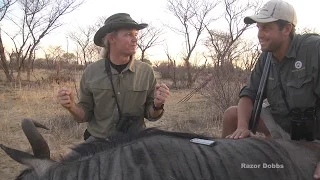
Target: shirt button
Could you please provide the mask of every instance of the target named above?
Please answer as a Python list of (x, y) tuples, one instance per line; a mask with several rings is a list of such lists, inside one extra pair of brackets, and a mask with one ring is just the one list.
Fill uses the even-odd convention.
[(120, 92), (118, 92), (118, 95), (120, 95)]

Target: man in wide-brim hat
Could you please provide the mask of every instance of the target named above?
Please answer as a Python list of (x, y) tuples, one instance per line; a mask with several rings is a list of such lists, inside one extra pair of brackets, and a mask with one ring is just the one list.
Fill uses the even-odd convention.
[(149, 25), (144, 23), (139, 24), (132, 19), (129, 14), (123, 13), (117, 13), (119, 14), (115, 14), (106, 19), (104, 26), (101, 27), (96, 33), (94, 37), (94, 43), (99, 46), (101, 47), (105, 47), (105, 45), (103, 43), (103, 39), (106, 35), (107, 34), (123, 28), (127, 29), (131, 29), (140, 30), (145, 28)]
[[(58, 97), (60, 104), (68, 110), (74, 117), (77, 122), (88, 122), (85, 139), (105, 138), (113, 135), (119, 132), (126, 133), (128, 129), (138, 131), (145, 128), (144, 118), (153, 121), (158, 120), (162, 115), (164, 111), (164, 104), (166, 99), (169, 95), (169, 88), (164, 84), (157, 84), (153, 70), (149, 64), (139, 61), (134, 60), (133, 56), (136, 52), (137, 46), (137, 31), (147, 27), (147, 24), (143, 23), (139, 24), (131, 18), (129, 14), (123, 13), (118, 13), (107, 18), (104, 24), (96, 33), (94, 37), (94, 43), (98, 46), (103, 47), (104, 51), (103, 59), (97, 61), (87, 66), (80, 82), (80, 96), (79, 103), (75, 103), (73, 93), (69, 90), (64, 88), (59, 91)], [(126, 123), (130, 121), (130, 124)]]

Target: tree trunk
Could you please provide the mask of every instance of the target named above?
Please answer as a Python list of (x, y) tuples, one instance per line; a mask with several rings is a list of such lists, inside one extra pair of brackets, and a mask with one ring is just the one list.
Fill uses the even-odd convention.
[(175, 88), (177, 88), (176, 75), (176, 62), (174, 59), (174, 61), (173, 64), (174, 62), (173, 67), (173, 83)]
[(11, 76), (9, 72), (9, 68), (7, 63), (5, 54), (3, 45), (1, 35), (0, 33), (0, 55), (3, 69), (7, 79), (7, 81), (11, 82), (13, 81), (13, 77)]
[(140, 60), (143, 61), (144, 59), (145, 54), (144, 56), (145, 52), (145, 51), (143, 51), (141, 52), (141, 56)]
[(20, 57), (20, 53), (17, 57), (17, 72), (16, 81), (20, 82), (21, 78), (22, 65), (24, 62), (22, 58)]
[(36, 45), (34, 45), (31, 49), (29, 53), (29, 56), (28, 56), (26, 68), (27, 68), (27, 80), (30, 81), (31, 81), (31, 72), (32, 68), (33, 54), (35, 50)]
[(30, 81), (31, 77), (31, 58), (30, 60), (28, 59), (26, 67), (27, 69), (27, 81)]
[(188, 59), (184, 62), (186, 62), (187, 72), (187, 79), (188, 77), (187, 82), (187, 86), (189, 89), (192, 85), (193, 84), (192, 79), (191, 69), (189, 59)]

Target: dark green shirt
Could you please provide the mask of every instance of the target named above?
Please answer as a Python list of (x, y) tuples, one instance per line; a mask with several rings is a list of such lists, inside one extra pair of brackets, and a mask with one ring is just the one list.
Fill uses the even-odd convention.
[[(103, 59), (89, 65), (85, 70), (80, 83), (80, 99), (79, 103), (83, 108), (85, 112), (85, 119), (88, 123), (88, 130), (94, 137), (104, 138), (109, 136), (116, 132), (115, 126), (119, 119), (118, 111), (112, 88), (111, 83), (105, 70), (105, 60)], [(144, 118), (154, 121), (160, 118), (160, 116), (156, 119), (152, 118), (149, 113), (149, 107), (152, 106), (154, 98), (154, 89), (156, 82), (154, 72), (151, 66), (140, 61), (132, 60), (124, 70), (120, 74), (111, 66), (112, 78), (116, 94), (122, 114), (126, 113), (135, 116), (139, 116), (139, 120), (138, 123), (143, 127), (145, 127)]]
[[(309, 107), (315, 107), (316, 103), (320, 96), (320, 81), (319, 77), (320, 61), (320, 36), (314, 35), (295, 35), (285, 56), (284, 59), (279, 62), (274, 59), (272, 59), (269, 76), (267, 82), (266, 92), (264, 96), (269, 102), (271, 109), (271, 113), (276, 121), (285, 131), (290, 132), (290, 122), (289, 111), (285, 104), (279, 84), (282, 84), (288, 104), (290, 109), (297, 108), (303, 110)], [(252, 72), (248, 84), (240, 91), (240, 97), (247, 96), (254, 100), (258, 89), (266, 58), (266, 54), (264, 51), (260, 56), (255, 67)], [(317, 132), (320, 136), (320, 108), (318, 104), (317, 112), (318, 126)]]

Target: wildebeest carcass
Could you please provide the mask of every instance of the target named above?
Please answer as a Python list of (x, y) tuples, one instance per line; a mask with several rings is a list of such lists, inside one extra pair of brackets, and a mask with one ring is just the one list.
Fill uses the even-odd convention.
[[(84, 143), (78, 146), (74, 149), (79, 155), (64, 159), (60, 162), (56, 162), (50, 159), (50, 152), (47, 144), (36, 128), (34, 124), (31, 120), (24, 119), (22, 123), (23, 129), (33, 148), (34, 155), (23, 152), (0, 145), (3, 150), (12, 158), (18, 162), (29, 166), (30, 168), (22, 172), (16, 179), (43, 179), (62, 180), (64, 179), (95, 180), (99, 179), (118, 180), (218, 180), (237, 179), (242, 180), (255, 179), (268, 180), (272, 179), (283, 180), (300, 180), (304, 179), (308, 180), (312, 179), (313, 173), (320, 156), (319, 148), (317, 144), (296, 142), (292, 141), (276, 140), (255, 137), (240, 140), (224, 139), (214, 139), (217, 143), (212, 146), (191, 143), (189, 139), (196, 138), (211, 139), (195, 134), (162, 131), (162, 130), (151, 128), (136, 134), (127, 134), (111, 137), (107, 140), (98, 140), (88, 143)], [(36, 126), (41, 126), (37, 122)]]

